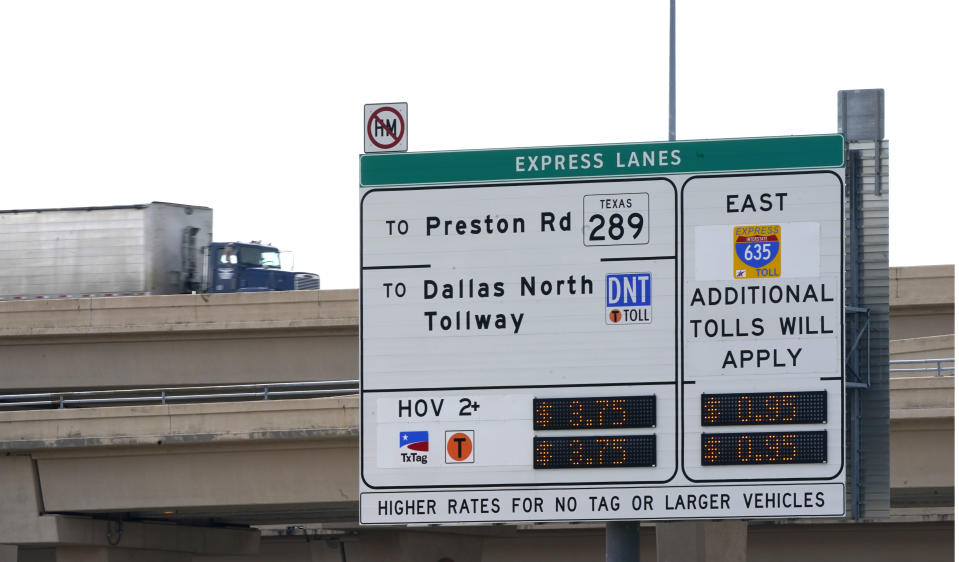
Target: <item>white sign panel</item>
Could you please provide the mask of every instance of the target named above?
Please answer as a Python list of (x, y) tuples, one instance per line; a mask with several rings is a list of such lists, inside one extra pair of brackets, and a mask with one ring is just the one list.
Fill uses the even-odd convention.
[(683, 183), (682, 357), (683, 363), (684, 475), (693, 482), (767, 481), (779, 478), (802, 479), (833, 479), (844, 473), (843, 443), (842, 314), (841, 304), (843, 281), (841, 177), (833, 171), (694, 177)]
[[(844, 512), (842, 337), (842, 177), (830, 169), (698, 175), (696, 156), (735, 140), (693, 144), (670, 143), (660, 150), (617, 145), (570, 153), (570, 148), (475, 152), (413, 154), (363, 159), (361, 203), (361, 524), (592, 520), (841, 516)], [(513, 176), (483, 179), (488, 162), (501, 156)], [(630, 170), (627, 162), (643, 162), (646, 153), (654, 170)], [(555, 177), (525, 176), (532, 169)]]

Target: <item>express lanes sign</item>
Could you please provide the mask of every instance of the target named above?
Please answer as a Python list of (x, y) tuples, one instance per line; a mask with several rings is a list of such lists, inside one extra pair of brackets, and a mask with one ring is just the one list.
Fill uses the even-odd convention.
[[(411, 523), (809, 516), (844, 513), (842, 342), (842, 137), (830, 136), (366, 156), (361, 159), (362, 270), (361, 293), (361, 523)], [(708, 492), (718, 484), (739, 486), (736, 494)]]

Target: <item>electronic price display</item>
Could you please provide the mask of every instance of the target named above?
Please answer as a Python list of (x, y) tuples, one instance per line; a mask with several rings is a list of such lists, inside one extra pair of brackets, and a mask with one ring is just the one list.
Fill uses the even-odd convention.
[(655, 467), (656, 457), (656, 435), (629, 435), (623, 436), (605, 435), (599, 436), (556, 437), (534, 437), (534, 469), (594, 468), (615, 467)]
[(533, 399), (533, 414), (534, 430), (591, 429), (618, 428), (653, 428), (656, 423), (656, 400), (654, 395), (639, 396), (589, 398)]
[(361, 157), (360, 416), (360, 524), (420, 524), (843, 516), (845, 510), (842, 279), (842, 193), (844, 146), (841, 135), (423, 153), (370, 154)]
[(826, 404), (826, 391), (821, 391), (797, 392), (718, 394), (703, 394), (701, 400), (701, 426), (766, 425), (823, 423), (827, 421)]
[(826, 444), (826, 431), (801, 431), (799, 432), (786, 432), (710, 433), (702, 433), (702, 465), (738, 465), (823, 463), (827, 461)]

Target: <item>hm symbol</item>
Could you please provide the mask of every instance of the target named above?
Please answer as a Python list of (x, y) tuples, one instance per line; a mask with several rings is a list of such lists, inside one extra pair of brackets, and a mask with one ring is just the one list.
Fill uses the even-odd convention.
[(374, 120), (374, 136), (379, 137), (387, 135), (395, 139), (397, 135), (397, 119), (380, 119), (378, 118)]

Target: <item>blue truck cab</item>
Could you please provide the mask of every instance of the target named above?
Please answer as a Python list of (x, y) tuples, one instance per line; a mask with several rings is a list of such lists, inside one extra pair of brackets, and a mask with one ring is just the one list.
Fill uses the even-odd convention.
[(254, 243), (243, 243), (239, 242), (221, 243), (214, 242), (210, 244), (208, 270), (210, 274), (209, 292), (214, 293), (282, 291), (319, 288), (319, 278), (314, 274), (281, 270), (280, 253), (276, 247)]

